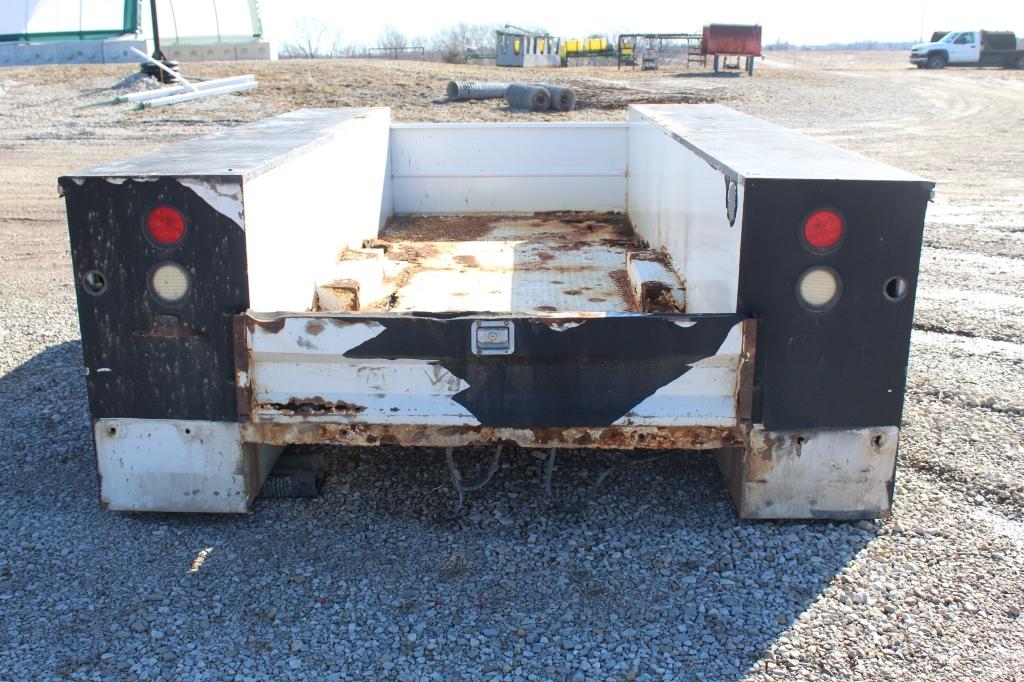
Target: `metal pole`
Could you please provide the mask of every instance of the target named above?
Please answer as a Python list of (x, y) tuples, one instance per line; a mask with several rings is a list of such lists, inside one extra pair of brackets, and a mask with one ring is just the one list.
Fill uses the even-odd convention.
[(192, 92), (185, 92), (180, 94), (147, 100), (141, 101), (135, 104), (135, 109), (143, 109), (163, 106), (202, 98), (257, 88), (259, 84), (255, 81), (248, 81), (225, 86)]
[(154, 43), (154, 47), (153, 58), (161, 61), (166, 59), (161, 49), (160, 44), (157, 11), (157, 0), (150, 0), (152, 27)]

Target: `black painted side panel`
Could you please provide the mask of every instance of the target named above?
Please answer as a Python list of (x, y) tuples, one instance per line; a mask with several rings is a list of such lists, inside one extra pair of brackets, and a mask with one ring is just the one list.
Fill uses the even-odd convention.
[[(932, 182), (750, 180), (746, 181), (739, 289), (739, 312), (758, 318), (753, 420), (770, 429), (883, 426), (900, 424), (925, 212)], [(840, 248), (830, 255), (812, 254), (799, 240), (803, 221), (810, 211), (825, 206), (836, 208), (846, 219), (846, 236)], [(801, 305), (796, 296), (797, 279), (804, 270), (816, 264), (831, 266), (841, 275), (843, 291), (837, 304), (825, 312), (812, 312)], [(911, 287), (906, 298), (896, 303), (882, 294), (887, 279), (897, 275), (905, 277)]]
[(690, 327), (676, 324), (683, 316), (646, 315), (584, 319), (580, 325), (558, 331), (550, 326), (553, 320), (515, 318), (515, 353), (510, 356), (475, 356), (470, 348), (472, 318), (390, 317), (373, 319), (386, 327), (384, 332), (346, 353), (347, 358), (432, 359), (469, 384), (468, 388), (453, 397), (485, 426), (512, 427), (535, 427), (608, 426), (661, 387), (688, 372), (691, 364), (715, 354), (740, 317), (735, 315), (705, 315), (689, 318), (695, 322)]
[[(172, 178), (113, 183), (101, 178), (87, 178), (77, 181), (62, 177), (60, 183), (65, 196), (90, 404), (94, 418), (113, 417), (237, 420), (231, 316), (248, 308), (244, 230)], [(193, 291), (179, 304), (171, 306), (160, 303), (148, 291), (149, 270), (165, 260), (183, 264), (192, 274)], [(187, 218), (187, 230), (183, 240), (171, 248), (155, 246), (144, 233), (144, 219), (148, 209), (159, 202), (179, 208)], [(94, 269), (105, 274), (107, 290), (97, 297), (84, 291), (81, 274)]]

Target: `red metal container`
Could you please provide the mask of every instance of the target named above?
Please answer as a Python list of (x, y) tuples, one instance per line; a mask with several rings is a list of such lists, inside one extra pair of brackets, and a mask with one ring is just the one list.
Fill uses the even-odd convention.
[(711, 24), (703, 27), (702, 50), (704, 54), (712, 55), (716, 54), (725, 55), (753, 56), (761, 56), (762, 34), (762, 29), (760, 25)]

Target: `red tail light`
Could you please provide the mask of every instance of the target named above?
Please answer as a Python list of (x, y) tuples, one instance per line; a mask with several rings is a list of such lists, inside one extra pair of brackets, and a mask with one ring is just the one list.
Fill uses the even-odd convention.
[(805, 221), (803, 228), (803, 237), (808, 246), (817, 251), (823, 252), (835, 249), (839, 244), (844, 234), (844, 223), (842, 217), (836, 212), (830, 209), (819, 209), (811, 214)]
[(146, 219), (146, 228), (149, 235), (158, 245), (171, 245), (177, 242), (183, 237), (186, 226), (185, 219), (181, 212), (171, 206), (157, 206), (150, 211)]

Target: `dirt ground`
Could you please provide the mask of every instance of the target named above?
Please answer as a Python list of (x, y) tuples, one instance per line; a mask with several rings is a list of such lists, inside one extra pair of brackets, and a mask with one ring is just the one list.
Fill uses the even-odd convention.
[[(927, 216), (893, 519), (872, 527), (870, 542), (835, 566), (788, 620), (737, 658), (734, 676), (790, 678), (797, 675), (781, 650), (811, 652), (798, 668), (816, 678), (886, 678), (886, 670), (909, 679), (1022, 679), (1024, 619), (1014, 616), (1024, 604), (1024, 291), (1024, 71), (967, 68), (930, 71), (911, 68), (904, 53), (808, 53), (778, 54), (757, 63), (754, 76), (681, 71), (642, 72), (601, 67), (511, 72), (493, 67), (357, 60), (188, 65), (188, 75), (207, 77), (254, 73), (261, 86), (252, 92), (145, 111), (89, 103), (145, 86), (129, 66), (70, 66), (0, 69), (0, 264), (5, 272), (0, 335), (0, 376), (30, 365), (36, 355), (76, 338), (74, 291), (62, 201), (57, 197), (56, 176), (185, 138), (301, 107), (389, 106), (398, 121), (624, 120), (630, 102), (718, 102), (868, 155), (935, 181), (938, 186)], [(866, 593), (880, 580), (920, 607), (913, 626), (904, 618), (852, 645), (860, 653), (831, 660), (828, 642), (847, 617), (829, 612), (832, 596), (839, 605), (850, 570), (863, 577)], [(579, 109), (568, 114), (511, 112), (502, 101), (445, 103), (444, 86), (449, 79), (506, 80), (512, 78), (572, 84), (579, 89)], [(52, 476), (47, 485), (57, 490), (75, 489), (76, 509), (98, 504), (86, 445), (73, 468)], [(30, 447), (7, 445), (3, 487), (38, 491), (46, 467), (21, 463), (14, 454)], [(9, 392), (22, 384), (12, 381), (7, 387), (7, 428), (48, 429), (49, 417), (39, 427)], [(871, 653), (890, 632), (905, 633), (908, 649), (881, 668)], [(81, 426), (88, 417), (79, 408), (53, 407), (53, 412)], [(855, 608), (880, 609), (883, 602), (863, 601), (850, 591)], [(109, 514), (89, 523), (116, 524), (117, 515)], [(69, 350), (63, 361), (72, 366), (81, 358)], [(878, 611), (877, 622), (903, 611)], [(717, 522), (728, 529), (735, 521), (725, 515)], [(32, 523), (47, 526), (42, 510)]]

